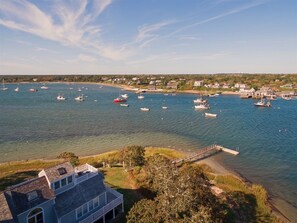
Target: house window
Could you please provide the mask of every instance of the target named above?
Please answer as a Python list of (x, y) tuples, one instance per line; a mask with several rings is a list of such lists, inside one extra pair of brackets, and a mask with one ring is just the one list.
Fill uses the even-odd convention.
[(87, 203), (82, 206), (83, 215), (84, 215), (88, 212)]
[(70, 176), (66, 179), (68, 179), (68, 184), (72, 183), (72, 176)]
[(80, 207), (78, 208), (76, 214), (77, 212), (77, 219), (83, 216), (82, 207)]
[(43, 223), (44, 221), (43, 210), (41, 208), (37, 208), (33, 210), (32, 210), (28, 216), (27, 221), (29, 223)]
[(55, 190), (60, 188), (60, 181), (58, 181), (54, 183), (54, 186)]
[(94, 208), (98, 207), (99, 205), (99, 197), (97, 197), (93, 200), (94, 202), (93, 201), (94, 204)]
[(66, 185), (67, 183), (66, 178), (65, 178), (61, 180), (61, 185), (62, 187)]
[(58, 171), (60, 175), (63, 175), (67, 173), (66, 169), (63, 167), (59, 168), (58, 167)]
[(89, 211), (92, 211), (94, 208), (93, 200), (92, 200), (88, 202)]

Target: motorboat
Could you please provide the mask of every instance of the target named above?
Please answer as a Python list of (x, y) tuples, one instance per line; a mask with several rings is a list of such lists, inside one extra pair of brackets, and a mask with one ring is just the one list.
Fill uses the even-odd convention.
[(128, 98), (128, 94), (122, 94), (121, 97), (127, 99)]
[(129, 104), (120, 104), (120, 106), (125, 107), (129, 107)]
[(169, 108), (166, 106), (162, 106), (162, 110), (163, 109), (165, 110)]
[(202, 103), (207, 103), (207, 100), (205, 100), (201, 98), (196, 98), (198, 99), (194, 99), (193, 101), (195, 104)]
[(58, 101), (65, 101), (66, 99), (64, 96), (60, 95), (58, 95), (57, 98)]
[(81, 95), (77, 97), (76, 96), (75, 100), (81, 102), (85, 100), (86, 99), (82, 96), (84, 95)]
[(124, 98), (119, 97), (115, 99), (114, 98), (113, 102), (116, 103), (126, 102), (127, 100)]
[(210, 109), (210, 106), (207, 104), (199, 104), (201, 105), (196, 105), (194, 106), (196, 110), (197, 109)]
[(30, 92), (37, 92), (38, 90), (34, 88), (30, 88), (29, 91)]
[(150, 111), (150, 109), (145, 107), (139, 109), (142, 111)]
[(139, 95), (138, 98), (139, 99), (144, 99), (144, 96), (143, 95)]
[(44, 85), (40, 87), (40, 88), (44, 90), (48, 90), (50, 88)]
[(20, 88), (19, 90), (19, 87), (18, 87), (14, 89), (15, 92), (19, 92)]
[(205, 113), (205, 116), (208, 117), (213, 117), (213, 118), (217, 117), (217, 114), (209, 113)]

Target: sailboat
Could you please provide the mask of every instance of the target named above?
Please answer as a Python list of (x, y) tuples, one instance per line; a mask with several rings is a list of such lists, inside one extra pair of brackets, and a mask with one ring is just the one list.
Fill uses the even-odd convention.
[(2, 84), (2, 89), (0, 90), (5, 91), (9, 90), (7, 89), (9, 88), (5, 87), (4, 82), (4, 78)]

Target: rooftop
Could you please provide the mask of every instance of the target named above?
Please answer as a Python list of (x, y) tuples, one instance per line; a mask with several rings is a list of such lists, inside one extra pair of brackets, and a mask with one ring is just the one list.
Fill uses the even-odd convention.
[(54, 182), (60, 179), (70, 175), (74, 174), (74, 170), (72, 166), (69, 162), (63, 162), (65, 163), (58, 164), (52, 167), (45, 169), (44, 170), (47, 177), (50, 182)]

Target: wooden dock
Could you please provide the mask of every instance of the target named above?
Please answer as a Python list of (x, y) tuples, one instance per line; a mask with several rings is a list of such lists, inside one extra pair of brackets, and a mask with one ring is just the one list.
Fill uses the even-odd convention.
[(230, 149), (226, 148), (222, 146), (215, 144), (213, 144), (202, 149), (197, 152), (192, 154), (185, 158), (175, 160), (171, 163), (178, 164), (186, 162), (191, 162), (203, 159), (213, 155), (220, 152), (226, 152), (234, 155), (238, 155), (239, 153), (240, 152)]

